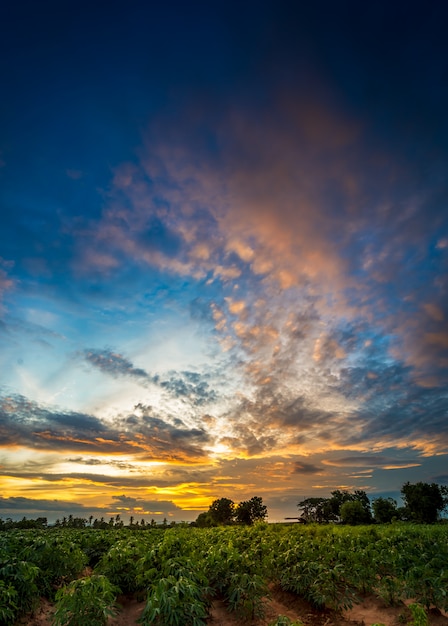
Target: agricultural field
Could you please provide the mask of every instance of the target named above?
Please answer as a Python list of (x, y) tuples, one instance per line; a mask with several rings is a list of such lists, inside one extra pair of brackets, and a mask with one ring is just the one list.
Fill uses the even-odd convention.
[(448, 626), (448, 526), (400, 524), (355, 527), (331, 525), (270, 525), (262, 523), (250, 527), (144, 529), (79, 529), (51, 528), (40, 530), (11, 530), (0, 533), (0, 626), (26, 625), (31, 626), (126, 626), (131, 624), (169, 626), (229, 626), (233, 624), (275, 625), (302, 624), (313, 626), (346, 626), (351, 623), (426, 626)]

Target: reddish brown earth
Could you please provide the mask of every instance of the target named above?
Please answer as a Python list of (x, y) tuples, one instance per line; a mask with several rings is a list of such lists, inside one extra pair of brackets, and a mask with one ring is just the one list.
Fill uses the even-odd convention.
[[(274, 585), (271, 589), (271, 597), (265, 600), (265, 615), (263, 619), (252, 620), (245, 618), (240, 618), (234, 614), (229, 612), (221, 600), (214, 601), (208, 622), (209, 626), (267, 626), (276, 620), (279, 615), (284, 615), (293, 620), (298, 620), (306, 626), (371, 626), (378, 623), (387, 626), (404, 626), (413, 622), (411, 614), (405, 603), (395, 607), (386, 607), (382, 601), (372, 596), (365, 597), (361, 603), (356, 605), (350, 610), (340, 613), (328, 610), (322, 611), (315, 610), (306, 602), (291, 593), (283, 591)], [(121, 607), (116, 617), (108, 621), (109, 626), (137, 626), (137, 620), (143, 611), (144, 603), (131, 596), (122, 596), (118, 600)], [(42, 600), (40, 606), (34, 613), (19, 621), (17, 626), (51, 626), (53, 607), (48, 601)], [(448, 617), (436, 610), (431, 610), (429, 616), (429, 626), (448, 626)]]

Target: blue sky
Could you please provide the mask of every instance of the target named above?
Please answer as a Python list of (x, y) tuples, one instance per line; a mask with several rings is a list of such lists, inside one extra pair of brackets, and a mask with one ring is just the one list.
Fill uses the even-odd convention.
[(418, 10), (404, 3), (298, 5), (286, 2), (190, 4), (46, 2), (17, 2), (5, 9), (1, 22), (0, 187), (0, 469), (2, 476), (1, 516), (115, 515), (191, 521), (218, 496), (237, 501), (261, 495), (273, 520), (293, 515), (302, 496), (327, 495), (336, 488), (365, 489), (371, 498), (384, 494), (397, 496), (405, 480), (447, 483), (448, 264), (447, 169), (448, 46), (444, 32), (446, 9), (435, 1)]

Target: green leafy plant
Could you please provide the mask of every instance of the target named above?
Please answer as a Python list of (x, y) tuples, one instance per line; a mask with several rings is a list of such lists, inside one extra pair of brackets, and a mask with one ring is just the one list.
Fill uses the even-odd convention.
[(124, 539), (119, 541), (109, 549), (107, 553), (103, 555), (95, 569), (96, 572), (105, 576), (124, 593), (132, 591), (136, 588), (137, 565), (139, 560), (144, 556), (146, 549), (145, 544), (137, 539), (127, 540)]
[(428, 617), (424, 607), (418, 603), (414, 603), (409, 605), (410, 610), (413, 618), (413, 626), (428, 626)]
[(263, 578), (257, 574), (246, 573), (236, 573), (231, 576), (228, 590), (226, 595), (230, 609), (247, 618), (263, 617), (264, 613), (263, 599), (268, 593), (267, 585)]
[(17, 595), (14, 603), (17, 607), (18, 612), (23, 612), (34, 608), (37, 602), (39, 596), (36, 582), (40, 573), (40, 571), (38, 567), (26, 561), (11, 559), (4, 560), (0, 569), (0, 579), (13, 587)]
[(73, 581), (67, 586), (59, 590), (56, 595), (56, 609), (53, 621), (53, 626), (105, 626), (108, 619), (116, 614), (115, 601), (117, 590), (104, 575), (93, 575), (89, 577)]
[(377, 595), (384, 601), (387, 606), (394, 606), (399, 604), (403, 597), (405, 588), (404, 581), (394, 576), (387, 575), (382, 577), (376, 588)]
[(24, 550), (24, 555), (26, 559), (37, 565), (40, 569), (39, 587), (44, 594), (51, 597), (54, 587), (58, 586), (62, 583), (70, 581), (80, 574), (87, 563), (87, 556), (71, 537), (72, 530), (68, 530), (66, 535), (51, 535), (41, 536), (28, 544)]
[(8, 626), (13, 623), (18, 611), (18, 607), (17, 603), (18, 599), (18, 594), (14, 587), (10, 584), (6, 585), (4, 581), (0, 579), (0, 626)]
[(200, 587), (192, 580), (181, 576), (177, 578), (171, 575), (158, 581), (149, 592), (145, 607), (139, 621), (142, 626), (156, 625), (163, 626), (206, 626), (209, 603), (208, 597), (211, 590), (206, 587)]

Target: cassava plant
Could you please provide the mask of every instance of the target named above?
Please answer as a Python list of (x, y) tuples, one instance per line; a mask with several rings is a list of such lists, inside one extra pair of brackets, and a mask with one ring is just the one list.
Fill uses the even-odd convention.
[(115, 601), (117, 590), (104, 575), (93, 575), (92, 576), (73, 581), (67, 586), (59, 590), (56, 595), (56, 609), (52, 626), (105, 626), (109, 617), (113, 617), (116, 613)]

